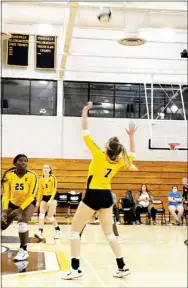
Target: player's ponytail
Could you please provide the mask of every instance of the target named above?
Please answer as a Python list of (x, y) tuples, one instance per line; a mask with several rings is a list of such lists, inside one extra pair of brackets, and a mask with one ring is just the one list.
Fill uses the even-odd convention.
[(15, 170), (15, 167), (13, 167), (5, 171), (3, 175), (1, 180), (1, 184), (5, 183), (6, 181), (5, 177), (6, 179), (6, 174), (11, 171)]
[(130, 159), (124, 146), (121, 144), (121, 150), (122, 158), (124, 159), (125, 165), (126, 168), (131, 171), (137, 170), (136, 166), (131, 162), (133, 161), (130, 161)]
[(109, 158), (113, 161), (116, 161), (118, 155), (122, 154), (123, 160), (124, 158), (125, 167), (129, 170), (131, 171), (132, 169), (133, 171), (137, 170), (136, 166), (134, 165), (133, 164), (129, 157), (125, 148), (119, 141), (120, 140), (116, 137), (111, 137), (113, 138), (110, 138), (106, 145), (106, 153)]

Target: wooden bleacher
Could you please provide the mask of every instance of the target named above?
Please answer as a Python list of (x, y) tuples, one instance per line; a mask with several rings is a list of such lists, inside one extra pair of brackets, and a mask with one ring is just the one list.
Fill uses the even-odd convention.
[[(171, 192), (172, 185), (176, 185), (179, 187), (179, 191), (182, 192), (182, 185), (181, 180), (183, 177), (187, 177), (187, 162), (173, 162), (151, 161), (138, 161), (134, 163), (140, 171), (134, 172), (124, 171), (122, 168), (113, 179), (112, 185), (112, 189), (116, 194), (118, 198), (122, 198), (127, 190), (133, 190), (133, 197), (140, 188), (141, 184), (147, 184), (155, 199), (161, 199), (164, 203), (166, 209), (167, 207), (167, 195), (170, 190)], [(53, 174), (57, 177), (58, 185), (58, 192), (67, 192), (73, 190), (84, 193), (87, 179), (88, 166), (90, 161), (88, 160), (60, 159), (41, 159), (38, 158), (29, 160), (28, 168), (36, 172), (40, 176), (42, 172), (42, 166), (49, 163), (53, 168)], [(2, 158), (2, 174), (7, 169), (13, 166), (12, 163), (13, 158)]]

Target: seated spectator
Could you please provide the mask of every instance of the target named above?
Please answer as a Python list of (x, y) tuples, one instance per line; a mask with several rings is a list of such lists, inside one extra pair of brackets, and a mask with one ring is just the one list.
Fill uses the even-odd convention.
[(136, 203), (134, 211), (135, 213), (136, 220), (136, 224), (141, 224), (141, 219), (140, 217), (141, 213), (146, 212), (148, 212), (148, 215), (149, 221), (152, 217), (153, 223), (155, 226), (156, 224), (156, 210), (152, 205), (153, 198), (151, 192), (148, 190), (147, 185), (144, 184), (142, 185), (140, 190), (136, 196)]
[(123, 198), (121, 203), (123, 208), (123, 209), (127, 209), (131, 208), (129, 209), (131, 210), (123, 210), (124, 216), (124, 224), (128, 223), (129, 225), (133, 223), (135, 220), (134, 213), (134, 209), (135, 203), (132, 195), (132, 191), (128, 190), (125, 195), (125, 196), (124, 200)]
[[(173, 186), (171, 192), (169, 192), (168, 197), (168, 206), (170, 214), (172, 215), (177, 222), (177, 224), (178, 226), (182, 224), (182, 218), (184, 210), (183, 205), (183, 201), (182, 194), (178, 192), (178, 190), (177, 186)], [(175, 213), (178, 212), (178, 214)]]

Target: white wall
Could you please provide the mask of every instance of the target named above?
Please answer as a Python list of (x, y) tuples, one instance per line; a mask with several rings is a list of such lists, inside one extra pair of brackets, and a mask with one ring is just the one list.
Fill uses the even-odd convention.
[(13, 157), (20, 153), (25, 153), (28, 157), (49, 158), (58, 158), (62, 157), (62, 150), (61, 127), (61, 117), (39, 116), (30, 116), (8, 115), (2, 115), (2, 139), (1, 143), (2, 147), (2, 157)]
[[(3, 115), (2, 118), (2, 133), (3, 137), (2, 142), (2, 157), (13, 157), (19, 153), (25, 153), (28, 157), (41, 158), (62, 158), (85, 159), (91, 158), (91, 156), (84, 144), (81, 135), (81, 118), (67, 117), (55, 117), (27, 116)], [(149, 129), (147, 120), (135, 120), (135, 122), (138, 127), (138, 131), (135, 138), (137, 154), (137, 160), (170, 161), (187, 161), (187, 151), (173, 151), (151, 150), (148, 149)], [(89, 121), (90, 130), (95, 141), (102, 149), (106, 141), (112, 136), (118, 136), (128, 149), (128, 138), (125, 132), (125, 127), (128, 125), (129, 119), (112, 119), (90, 118)]]

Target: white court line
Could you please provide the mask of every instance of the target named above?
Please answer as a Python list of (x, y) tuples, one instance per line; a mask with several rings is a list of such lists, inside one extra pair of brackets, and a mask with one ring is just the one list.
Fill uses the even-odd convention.
[(81, 256), (84, 261), (93, 273), (94, 275), (100, 283), (101, 285), (101, 287), (107, 287), (107, 286), (104, 282), (99, 275), (99, 274), (95, 268), (93, 266), (84, 255), (85, 254), (81, 254)]
[(51, 271), (49, 270), (53, 271), (61, 269), (59, 267), (59, 265), (57, 260), (56, 253), (54, 252), (44, 252), (45, 260), (45, 262), (46, 270)]
[(26, 275), (37, 274), (43, 273), (46, 272), (56, 272), (56, 269), (55, 271), (49, 270), (40, 270), (38, 271), (32, 271), (21, 273), (8, 274), (4, 275), (1, 274), (2, 278), (9, 278), (18, 276), (22, 276), (22, 277)]

